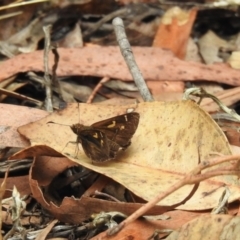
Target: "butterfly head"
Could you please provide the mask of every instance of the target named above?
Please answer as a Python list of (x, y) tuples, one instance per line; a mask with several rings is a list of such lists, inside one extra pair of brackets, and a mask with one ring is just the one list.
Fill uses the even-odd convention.
[(74, 124), (70, 126), (70, 127), (75, 134), (77, 135), (81, 134), (80, 133), (83, 129), (83, 125), (78, 123), (76, 124)]

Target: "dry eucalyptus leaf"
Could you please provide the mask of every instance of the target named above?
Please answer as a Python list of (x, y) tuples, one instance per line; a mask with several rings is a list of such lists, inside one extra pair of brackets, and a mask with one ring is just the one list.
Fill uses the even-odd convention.
[(232, 53), (227, 62), (229, 63), (232, 68), (236, 69), (240, 69), (240, 51), (236, 51), (232, 52)]
[(0, 46), (2, 47), (0, 51), (5, 55), (9, 57), (12, 57), (20, 53), (28, 53), (33, 51), (37, 49), (38, 42), (44, 37), (44, 33), (42, 29), (42, 22), (40, 18), (37, 18), (34, 20), (28, 25), (20, 31), (15, 34), (8, 39), (7, 41), (1, 42), (0, 41)]
[[(102, 211), (108, 212), (111, 211), (116, 211), (121, 212), (127, 215), (131, 214), (143, 205), (142, 203), (128, 203), (119, 198), (119, 194), (117, 197), (121, 202), (110, 201), (91, 197), (95, 192), (95, 190), (102, 191), (106, 192), (106, 188), (105, 186), (111, 184), (111, 179), (102, 176), (93, 183), (96, 176), (97, 175), (93, 173), (85, 179), (82, 179), (81, 183), (78, 187), (77, 192), (71, 190), (70, 186), (68, 187), (64, 186), (69, 181), (68, 177), (64, 177), (63, 171), (65, 174), (67, 169), (77, 165), (76, 163), (66, 158), (45, 157), (36, 157), (31, 167), (29, 177), (29, 183), (32, 192), (32, 196), (48, 211), (55, 217), (62, 222), (65, 222), (77, 224), (81, 223), (87, 219), (94, 213), (98, 213)], [(156, 214), (160, 214), (166, 211), (166, 207), (156, 206), (148, 211), (148, 215)], [(82, 196), (84, 188), (87, 189)], [(69, 189), (74, 196), (74, 197), (69, 193)], [(82, 195), (81, 198), (77, 197)]]
[(175, 231), (166, 238), (166, 240), (188, 240), (192, 239), (196, 240), (209, 239), (239, 239), (240, 223), (240, 217), (228, 215), (211, 215), (207, 214), (202, 216), (187, 223), (181, 227), (179, 231)]
[(189, 37), (187, 45), (186, 54), (186, 55), (184, 59), (186, 61), (193, 62), (197, 62), (201, 63), (202, 61), (201, 56), (200, 56), (197, 44), (194, 42), (193, 38)]
[[(143, 75), (146, 80), (163, 81), (167, 80), (170, 81), (195, 81), (193, 80), (216, 81), (239, 87), (240, 81), (239, 71), (232, 68), (226, 64), (215, 64), (208, 66), (199, 63), (183, 61), (173, 56), (173, 54), (169, 51), (154, 47), (132, 47), (134, 55)], [(57, 72), (58, 77), (62, 77), (72, 75), (108, 77), (126, 81), (132, 81), (132, 77), (117, 46), (112, 47), (89, 47), (68, 49), (60, 48), (58, 50), (60, 56)], [(42, 62), (43, 50), (25, 54), (21, 54), (14, 57), (1, 63), (0, 82), (11, 76), (20, 72), (35, 71), (35, 72), (44, 71)], [(49, 66), (54, 65), (54, 58), (53, 54), (49, 54)], [(96, 54), (96, 52), (101, 52), (101, 54)], [(163, 86), (163, 90), (168, 88)], [(82, 58), (79, 56), (85, 56)]]
[(49, 114), (45, 111), (34, 108), (19, 106), (8, 104), (0, 104), (0, 111), (2, 115), (0, 119), (0, 145), (2, 146), (17, 147), (28, 147), (29, 143), (25, 138), (18, 134), (17, 129), (20, 126), (24, 124), (38, 120), (48, 115)]
[(217, 62), (223, 62), (223, 59), (219, 58), (218, 54), (220, 48), (226, 48), (224, 49), (234, 48), (228, 42), (223, 39), (222, 39), (215, 34), (214, 32), (209, 30), (208, 32), (199, 39), (199, 42), (200, 52), (206, 64), (211, 64)]
[(171, 8), (166, 12), (161, 21), (162, 21), (162, 23), (166, 25), (170, 25), (175, 18), (178, 20), (178, 25), (183, 25), (187, 23), (189, 19), (189, 12), (185, 11), (180, 8), (176, 6)]
[(58, 47), (69, 48), (79, 47), (79, 48), (83, 47), (82, 31), (81, 30), (80, 24), (79, 22), (75, 24), (74, 29), (67, 34), (63, 39), (58, 42)]
[[(71, 131), (70, 127), (56, 124), (48, 124), (49, 121), (70, 125), (79, 122), (79, 109), (77, 104), (69, 104), (67, 108), (61, 111), (56, 112), (39, 121), (20, 127), (18, 131), (31, 141), (31, 145), (45, 145), (63, 154), (73, 161), (93, 170), (109, 177), (120, 183), (137, 195), (146, 200), (154, 198), (159, 192), (163, 192), (179, 180), (182, 179), (182, 175), (193, 169), (199, 162), (210, 158), (215, 153), (229, 155), (231, 152), (227, 139), (217, 124), (211, 118), (208, 114), (201, 109), (198, 105), (191, 101), (182, 101), (178, 102), (163, 102), (141, 103), (137, 105), (125, 106), (115, 106), (80, 104), (80, 122), (86, 125), (90, 125), (96, 122), (116, 115), (126, 113), (127, 108), (134, 108), (136, 112), (140, 112), (140, 121), (138, 129), (133, 137), (131, 146), (124, 152), (119, 154), (115, 160), (102, 164), (92, 164), (90, 159), (86, 156), (80, 146), (76, 158), (76, 145), (67, 142), (72, 141), (76, 141), (77, 136)], [(238, 186), (239, 182), (237, 176), (221, 176), (210, 180), (202, 182), (197, 190), (190, 200), (180, 208), (185, 209), (197, 210), (215, 207), (222, 192), (225, 184), (229, 186), (231, 193), (230, 202), (240, 197), (239, 187)], [(182, 188), (162, 201), (159, 205), (172, 205), (180, 202), (187, 197), (194, 186), (190, 185)], [(34, 147), (23, 151), (20, 156), (29, 155), (34, 155)], [(46, 150), (42, 155), (49, 155)]]

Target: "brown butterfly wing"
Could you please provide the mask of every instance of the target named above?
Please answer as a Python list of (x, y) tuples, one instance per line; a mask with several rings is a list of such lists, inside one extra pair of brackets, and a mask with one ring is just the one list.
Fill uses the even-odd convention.
[(130, 141), (138, 126), (140, 116), (139, 113), (133, 112), (134, 113), (129, 113), (121, 115), (101, 121), (93, 124), (92, 127), (101, 131), (102, 132), (104, 132), (107, 138), (112, 141), (115, 142), (123, 148), (123, 149), (129, 146), (131, 142)]
[[(82, 141), (81, 142), (82, 146), (85, 153), (93, 162), (104, 162), (115, 158), (118, 152), (122, 149), (117, 143), (110, 140), (101, 132), (100, 131), (92, 130), (92, 132), (88, 132), (86, 136), (87, 137), (83, 137), (85, 130), (78, 138), (78, 142)], [(101, 135), (101, 137), (96, 140), (94, 136), (93, 138), (90, 136), (94, 134), (96, 137), (96, 133)]]
[(93, 129), (90, 129), (86, 130), (82, 130), (78, 136), (77, 138), (77, 142), (81, 144), (84, 151), (87, 156), (94, 161), (105, 161), (109, 158), (110, 150), (109, 144), (105, 134), (98, 130)]
[(72, 131), (77, 135), (77, 142), (82, 144), (83, 149), (86, 155), (93, 161), (98, 162), (102, 162), (113, 159), (116, 157), (117, 152), (126, 148), (130, 145), (130, 141), (138, 126), (140, 115), (137, 113), (127, 113), (95, 123), (91, 126), (85, 126), (81, 124), (75, 124), (71, 126)]
[(117, 143), (110, 140), (106, 137), (105, 133), (91, 126), (85, 126), (81, 124), (73, 124), (71, 127), (72, 131), (78, 136), (77, 139), (77, 143), (83, 144), (82, 145), (82, 147), (86, 155), (94, 162), (102, 162), (110, 160), (115, 158), (118, 151), (122, 149)]

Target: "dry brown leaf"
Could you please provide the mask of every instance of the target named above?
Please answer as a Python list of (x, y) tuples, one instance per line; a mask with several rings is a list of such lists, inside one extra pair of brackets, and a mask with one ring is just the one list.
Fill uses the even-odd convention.
[[(131, 232), (136, 234), (135, 238), (140, 240), (143, 239), (147, 239), (147, 233), (149, 238), (156, 230), (158, 230), (162, 231), (167, 230), (177, 230), (185, 224), (192, 220), (202, 216), (202, 215), (206, 215), (206, 212), (197, 212), (187, 211), (175, 210), (173, 211), (169, 211), (164, 213), (164, 216), (169, 217), (165, 220), (152, 220), (138, 219), (131, 223), (126, 225), (120, 232), (116, 235), (111, 236), (110, 240), (116, 240), (121, 239), (121, 236), (124, 240), (123, 236), (129, 235)], [(105, 236), (107, 235), (106, 234), (107, 233), (103, 232), (92, 238), (92, 240), (106, 240), (110, 238)], [(234, 204), (234, 205), (229, 206), (229, 213), (234, 216), (237, 212), (238, 208), (238, 204)], [(162, 235), (160, 232), (160, 237), (165, 236), (164, 231)], [(133, 231), (138, 228), (138, 232)]]
[[(7, 180), (9, 172), (9, 169), (7, 169), (7, 172), (6, 170), (5, 175), (0, 187), (0, 209), (2, 209), (2, 202), (3, 198), (6, 188)], [(2, 237), (1, 231), (2, 233), (2, 227), (3, 217), (1, 213), (0, 220), (0, 240), (4, 239)]]
[[(178, 59), (169, 51), (151, 47), (133, 47), (132, 49), (140, 69), (143, 75), (146, 80), (163, 80), (167, 79), (170, 81), (192, 81), (196, 80), (215, 81), (236, 86), (240, 85), (240, 75), (238, 70), (233, 69), (226, 64), (221, 64), (207, 65), (191, 62), (186, 62)], [(85, 47), (81, 49), (67, 49), (59, 48), (58, 50), (60, 57), (59, 66), (57, 70), (57, 76), (82, 75), (116, 78), (122, 80), (132, 81), (132, 77), (121, 55), (118, 47)], [(43, 54), (43, 51), (37, 51), (27, 54), (21, 54), (1, 63), (0, 81), (20, 72), (33, 71), (44, 71), (42, 58)], [(49, 65), (53, 66), (53, 55), (50, 53), (49, 60)]]
[[(16, 186), (19, 191), (22, 197), (24, 195), (29, 195), (31, 192), (31, 190), (29, 186), (29, 176), (27, 175), (24, 176), (20, 176), (8, 177), (8, 180), (6, 186), (6, 190), (4, 196), (4, 198), (7, 198), (12, 196), (12, 192), (13, 186)], [(0, 178), (0, 184), (3, 183), (4, 179)]]
[(54, 220), (52, 221), (43, 229), (42, 230), (36, 237), (35, 240), (44, 240), (46, 239), (48, 234), (52, 229), (57, 222), (58, 222), (58, 220)]
[(226, 41), (227, 40), (222, 39), (216, 35), (213, 31), (210, 30), (200, 38), (198, 43), (199, 43), (200, 52), (206, 64), (211, 64), (215, 62), (223, 62), (223, 59), (218, 56), (219, 50), (221, 48), (229, 49), (229, 48), (233, 49), (235, 47)]
[(42, 25), (43, 25), (41, 20), (40, 17), (35, 19), (34, 19), (30, 24), (13, 35), (7, 40), (3, 42), (0, 42), (1, 48), (1, 52), (5, 55), (9, 57), (12, 57), (20, 53), (28, 53), (33, 51), (37, 49), (38, 42), (44, 37), (44, 33), (42, 29)]
[[(155, 36), (153, 43), (153, 47), (159, 47), (168, 49), (172, 51), (176, 57), (181, 58), (179, 59), (184, 59), (186, 53), (186, 49), (189, 37), (195, 17), (197, 12), (196, 9), (192, 9), (192, 10), (188, 12), (181, 9), (177, 7), (173, 7), (166, 11), (161, 20), (161, 22)], [(163, 82), (159, 82), (157, 88), (155, 81), (148, 81), (148, 86), (151, 90), (152, 94), (155, 95), (159, 93), (165, 91), (172, 92), (183, 92), (184, 87), (184, 83), (181, 81), (168, 82), (166, 78), (167, 85)], [(177, 37), (178, 41), (175, 41)]]
[[(17, 129), (19, 126), (35, 121), (44, 117), (50, 114), (46, 112), (41, 110), (32, 108), (13, 105), (5, 104), (0, 104), (0, 111), (2, 115), (0, 119), (0, 125), (1, 129), (0, 134), (1, 146), (18, 147), (25, 147), (29, 146), (29, 142), (23, 137), (18, 134)], [(31, 112), (31, 114), (28, 113)]]
[(189, 61), (202, 63), (203, 62), (199, 53), (198, 47), (196, 42), (192, 39), (194, 38), (189, 37), (186, 51), (186, 55), (184, 59), (185, 61)]
[[(157, 96), (160, 95), (165, 92), (168, 93), (182, 93), (184, 88), (183, 89), (184, 83), (180, 81), (170, 81), (164, 80), (166, 81), (161, 80), (160, 82), (158, 81), (152, 80), (148, 80), (147, 83), (147, 85), (155, 99), (156, 99)], [(138, 99), (140, 98), (138, 97), (134, 97)]]
[[(133, 239), (144, 240), (148, 239), (155, 231), (155, 230), (159, 230), (170, 229), (176, 230), (182, 226), (184, 224), (189, 221), (198, 217), (198, 216), (203, 214), (204, 213), (190, 212), (183, 211), (177, 210), (173, 211), (164, 213), (164, 215), (169, 216), (169, 219), (165, 221), (160, 220), (160, 221), (153, 220), (139, 219), (129, 224), (124, 228), (116, 235), (111, 236), (110, 240), (126, 239), (130, 239), (128, 238), (133, 237)], [(109, 239), (108, 237), (104, 237), (105, 233), (103, 232), (96, 236), (91, 239), (92, 240), (105, 240)]]
[(72, 48), (74, 47), (78, 48), (83, 47), (83, 43), (81, 27), (79, 22), (78, 21), (75, 25), (74, 29), (67, 34), (63, 39), (58, 42), (58, 47), (68, 48)]
[(162, 229), (161, 223), (156, 221), (150, 221), (144, 220), (140, 219), (142, 220), (137, 220), (132, 223), (125, 228), (118, 234), (115, 236), (111, 236), (111, 238), (105, 237), (103, 237), (104, 233), (101, 233), (90, 239), (93, 240), (105, 240), (109, 239), (113, 240), (126, 239), (131, 239), (144, 240), (149, 239), (150, 236), (158, 229), (158, 230)]
[[(193, 23), (194, 23), (197, 12), (197, 9), (192, 9), (189, 11), (185, 11), (177, 7), (173, 7), (168, 10), (163, 16), (157, 33), (154, 40), (153, 46), (157, 47), (156, 46), (169, 49), (180, 59), (184, 59), (186, 54), (186, 50)], [(178, 41), (175, 40), (178, 39)]]
[[(95, 194), (96, 190), (100, 191), (108, 185), (112, 180), (106, 177), (101, 176), (100, 178), (91, 185), (81, 197), (80, 199), (76, 197), (69, 197), (65, 196), (63, 200), (58, 194), (58, 190), (53, 187), (53, 181), (58, 186), (59, 181), (55, 181), (58, 176), (65, 170), (76, 165), (76, 163), (65, 158), (41, 157), (37, 157), (34, 162), (31, 168), (29, 180), (33, 197), (46, 209), (54, 216), (58, 219), (63, 222), (73, 223), (78, 224), (87, 219), (89, 219), (92, 213), (115, 211), (121, 212), (127, 215), (131, 214), (144, 204), (141, 203), (116, 202), (90, 197)], [(170, 208), (158, 206), (154, 206), (147, 214), (161, 214), (167, 211)]]
[(240, 123), (238, 121), (234, 121), (234, 119), (230, 120), (231, 119), (226, 119), (222, 118), (218, 119), (216, 115), (215, 119), (216, 121), (223, 131), (228, 139), (230, 144), (236, 146), (234, 147), (240, 146), (240, 135), (239, 131)]
[[(11, 209), (11, 204), (10, 206), (8, 202), (7, 206), (6, 204), (3, 204), (4, 208), (3, 212), (2, 210), (2, 215), (3, 223), (6, 225), (12, 225), (13, 223), (12, 219), (10, 218), (9, 213)], [(42, 220), (41, 216), (34, 216), (34, 214), (28, 212), (31, 217), (31, 224), (34, 225), (40, 225), (42, 224)], [(26, 213), (26, 216), (23, 216), (21, 219), (21, 225), (24, 226), (29, 227), (29, 217)]]
[[(132, 140), (132, 145), (123, 153), (118, 156), (117, 160), (98, 165), (92, 165), (91, 160), (87, 158), (80, 146), (77, 158), (74, 158), (76, 146), (74, 144), (70, 144), (66, 147), (67, 142), (76, 140), (76, 135), (66, 126), (62, 126), (55, 124), (47, 124), (51, 121), (70, 125), (78, 122), (79, 116), (78, 109), (78, 105), (70, 104), (67, 109), (55, 113), (39, 121), (19, 128), (20, 133), (29, 138), (32, 144), (48, 145), (49, 150), (53, 149), (63, 154), (73, 161), (102, 174), (108, 176), (131, 190), (132, 192), (146, 200), (151, 200), (158, 192), (163, 192), (183, 177), (181, 176), (188, 172), (196, 166), (198, 162), (210, 158), (212, 153), (216, 153), (230, 155), (231, 151), (226, 138), (216, 123), (197, 105), (190, 101), (183, 101), (167, 103), (162, 102), (144, 103), (138, 104), (136, 111), (140, 113), (140, 121), (139, 126)], [(219, 198), (225, 184), (229, 185), (231, 193), (230, 201), (236, 200), (239, 196), (238, 178), (234, 176), (220, 176), (214, 180), (202, 182), (194, 195), (181, 209), (201, 210), (214, 207)], [(100, 120), (126, 112), (127, 107), (105, 106), (82, 104), (80, 108), (81, 123), (89, 125)], [(171, 205), (181, 202), (191, 191), (194, 186), (185, 186), (161, 202), (160, 205)], [(21, 156), (28, 155), (36, 155), (34, 147), (22, 152)], [(42, 145), (42, 154), (49, 155)], [(131, 108), (137, 107), (134, 105), (128, 107)], [(141, 188), (138, 186), (141, 182)]]
[(193, 239), (194, 235), (194, 240), (211, 239), (239, 239), (240, 223), (240, 217), (233, 216), (229, 215), (211, 215), (207, 214), (202, 216), (187, 223), (178, 230), (180, 231), (175, 231), (166, 238), (166, 240), (188, 240)]

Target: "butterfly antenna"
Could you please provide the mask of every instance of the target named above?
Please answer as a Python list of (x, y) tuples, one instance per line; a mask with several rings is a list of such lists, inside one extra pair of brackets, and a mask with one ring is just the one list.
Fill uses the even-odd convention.
[(66, 126), (70, 127), (71, 125), (64, 124), (60, 123), (52, 122), (54, 121), (50, 121), (46, 123), (49, 124), (49, 123), (52, 124), (56, 124), (64, 126)]

